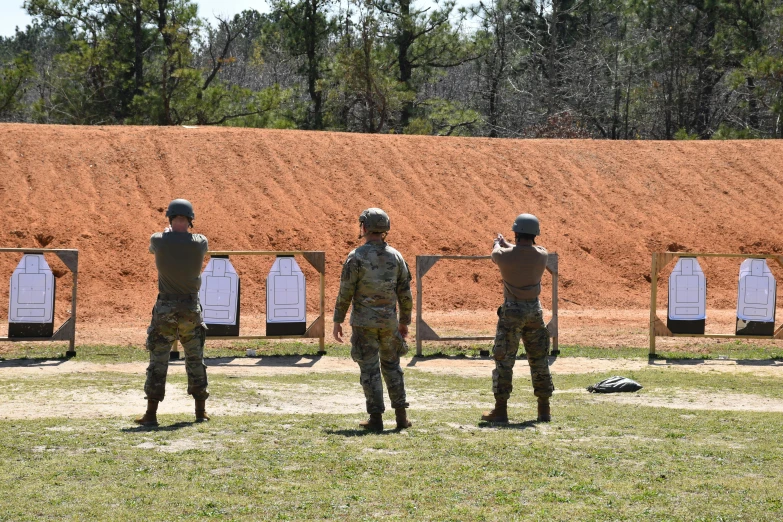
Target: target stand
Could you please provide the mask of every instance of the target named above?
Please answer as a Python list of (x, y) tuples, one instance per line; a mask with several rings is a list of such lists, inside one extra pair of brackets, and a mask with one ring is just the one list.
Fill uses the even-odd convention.
[[(665, 324), (657, 315), (657, 292), (658, 276), (663, 267), (674, 260), (682, 261), (691, 258), (739, 258), (747, 260), (775, 260), (783, 267), (783, 255), (672, 252), (652, 253), (649, 334), (649, 358), (656, 358), (656, 337), (722, 338), (727, 339), (783, 339), (783, 325), (775, 330), (774, 325), (775, 295), (774, 278), (769, 282), (767, 276), (772, 277), (766, 265), (756, 266), (751, 263), (744, 263), (740, 270), (737, 329), (735, 334), (722, 334), (704, 333), (704, 320), (706, 309), (706, 289), (701, 288), (701, 282), (694, 283), (688, 280), (698, 276), (700, 269), (692, 271), (690, 267), (686, 267), (684, 288), (679, 288), (670, 278), (669, 291), (669, 325)], [(700, 320), (700, 334), (687, 329)], [(669, 328), (672, 324), (681, 323), (675, 331)], [(672, 314), (683, 313), (682, 317), (675, 316), (673, 321)], [(760, 334), (744, 333), (742, 332), (759, 332)], [(680, 272), (671, 274), (681, 277)], [(767, 301), (771, 294), (771, 304)]]
[[(292, 328), (279, 327), (287, 323), (277, 323), (276, 335), (239, 335), (239, 280), (234, 272), (235, 281), (221, 281), (232, 273), (227, 273), (221, 268), (219, 272), (211, 272), (210, 276), (227, 288), (230, 301), (236, 303), (236, 314), (233, 320), (235, 327), (219, 325), (226, 329), (218, 335), (208, 333), (207, 340), (243, 340), (316, 338), (320, 341), (318, 355), (325, 355), (325, 251), (208, 251), (211, 260), (227, 260), (234, 256), (271, 256), (279, 258), (289, 258), (295, 256), (301, 256), (319, 272), (319, 316), (307, 327), (299, 330)], [(277, 292), (287, 296), (291, 280), (290, 267), (286, 266), (287, 271), (282, 275), (283, 279), (277, 278), (277, 285), (288, 284), (284, 289), (276, 288)], [(171, 347), (170, 360), (179, 359), (179, 353), (176, 349), (177, 345), (176, 340)], [(304, 289), (301, 288), (301, 306), (304, 307)], [(207, 288), (201, 293), (209, 298), (211, 290)], [(304, 311), (301, 316), (297, 315), (292, 319), (304, 321)], [(225, 317), (234, 317), (229, 313)], [(267, 316), (271, 312), (267, 308)], [(234, 290), (232, 284), (237, 285)], [(286, 302), (291, 301), (290, 296)], [(220, 293), (215, 291), (216, 296)], [(278, 266), (277, 261), (274, 266)], [(291, 307), (281, 309), (286, 310)]]
[[(422, 357), (422, 341), (457, 341), (494, 340), (495, 336), (475, 336), (441, 337), (426, 323), (423, 317), (423, 277), (439, 260), (476, 260), (491, 259), (491, 256), (422, 255), (418, 255), (416, 259), (416, 287), (417, 291), (416, 308), (416, 357)], [(552, 340), (551, 355), (559, 355), (558, 334), (558, 254), (554, 252), (548, 254), (546, 269), (552, 276), (552, 316), (546, 327)], [(482, 350), (480, 355), (488, 356), (490, 352)]]
[[(9, 336), (0, 337), (0, 341), (17, 342), (69, 341), (69, 348), (66, 352), (67, 357), (75, 357), (75, 338), (77, 310), (78, 260), (79, 251), (75, 249), (48, 249), (0, 248), (0, 253), (16, 253), (23, 254), (22, 260), (12, 276), (9, 302)], [(42, 256), (48, 253), (56, 255), (71, 272), (73, 276), (71, 308), (70, 315), (55, 331), (53, 327), (55, 279)]]

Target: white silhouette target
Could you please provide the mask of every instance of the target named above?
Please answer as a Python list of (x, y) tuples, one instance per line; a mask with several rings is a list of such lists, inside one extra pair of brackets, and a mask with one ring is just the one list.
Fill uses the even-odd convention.
[(680, 258), (677, 263), (669, 279), (669, 296), (668, 315), (669, 319), (678, 321), (706, 320), (706, 282), (704, 274), (696, 258)]
[(204, 322), (209, 325), (237, 325), (239, 276), (228, 258), (211, 258), (202, 274), (202, 280), (199, 297), (203, 312)]
[(737, 317), (744, 321), (767, 322), (774, 322), (775, 318), (776, 294), (776, 281), (767, 264), (766, 259), (745, 259), (740, 266), (738, 294)]
[(53, 323), (54, 309), (54, 294), (55, 286), (54, 277), (42, 254), (25, 254), (11, 277), (10, 292), (9, 323)]
[(297, 263), (293, 257), (277, 257), (267, 278), (267, 323), (304, 323), (306, 319), (305, 277)]

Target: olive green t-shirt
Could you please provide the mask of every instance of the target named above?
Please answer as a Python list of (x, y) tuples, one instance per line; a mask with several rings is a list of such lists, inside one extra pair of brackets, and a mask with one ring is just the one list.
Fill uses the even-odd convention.
[(166, 232), (153, 234), (150, 239), (149, 251), (154, 254), (158, 273), (158, 283), (159, 293), (166, 294), (198, 294), (201, 284), (201, 273), (204, 257), (208, 249), (208, 241), (206, 237), (200, 234), (193, 234), (186, 232)]
[(543, 247), (535, 245), (527, 246), (517, 246), (509, 247), (496, 246), (491, 255), (492, 259), (499, 267), (504, 284), (504, 298), (509, 301), (520, 301), (537, 299), (541, 290), (541, 279), (547, 263), (548, 253)]

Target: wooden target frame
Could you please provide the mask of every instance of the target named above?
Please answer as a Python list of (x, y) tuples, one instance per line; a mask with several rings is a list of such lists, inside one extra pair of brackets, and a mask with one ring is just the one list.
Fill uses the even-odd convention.
[[(423, 317), (423, 279), (426, 273), (440, 260), (478, 260), (491, 259), (491, 256), (423, 255), (416, 255), (416, 262), (416, 357), (422, 357), (422, 341), (461, 341), (484, 340), (494, 340), (495, 336), (475, 336), (441, 337), (426, 323)], [(552, 276), (552, 316), (546, 327), (552, 340), (551, 355), (559, 355), (558, 336), (558, 270), (559, 258), (556, 252), (548, 253), (546, 269)]]
[[(301, 256), (319, 272), (319, 315), (307, 328), (304, 334), (298, 335), (287, 335), (279, 336), (257, 335), (220, 336), (209, 336), (206, 340), (249, 340), (272, 339), (291, 339), (314, 338), (319, 339), (319, 355), (325, 355), (325, 255), (325, 251), (208, 251), (206, 255), (228, 258), (232, 256)], [(179, 353), (176, 349), (177, 345), (176, 340), (172, 347), (170, 359), (179, 359)]]
[(656, 337), (728, 338), (745, 339), (783, 339), (783, 325), (777, 328), (773, 335), (747, 335), (725, 334), (673, 334), (666, 325), (657, 315), (657, 290), (658, 276), (663, 267), (672, 261), (681, 258), (730, 258), (753, 259), (771, 259), (777, 261), (783, 268), (783, 255), (752, 254), (712, 253), (668, 252), (652, 253), (651, 275), (650, 319), (649, 326), (649, 357), (656, 357)]
[(69, 341), (69, 348), (66, 352), (66, 357), (76, 357), (75, 342), (77, 307), (78, 272), (78, 265), (79, 249), (41, 249), (19, 248), (0, 248), (0, 253), (41, 254), (51, 253), (56, 255), (71, 272), (73, 277), (72, 290), (72, 296), (70, 316), (56, 329), (51, 337), (0, 337), (0, 341), (17, 342), (34, 342), (65, 341)]

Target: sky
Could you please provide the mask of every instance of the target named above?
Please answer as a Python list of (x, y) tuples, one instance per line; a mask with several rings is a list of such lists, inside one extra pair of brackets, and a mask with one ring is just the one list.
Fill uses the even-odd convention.
[[(199, 16), (212, 19), (214, 15), (233, 15), (247, 9), (255, 9), (262, 12), (268, 11), (267, 3), (262, 0), (195, 0), (199, 7)], [(16, 26), (23, 28), (32, 21), (22, 7), (24, 0), (0, 0), (0, 36), (13, 36)]]
[[(195, 0), (199, 7), (199, 16), (213, 20), (215, 15), (227, 15), (231, 16), (246, 9), (255, 9), (261, 12), (269, 12), (268, 4), (263, 0)], [(24, 0), (0, 0), (0, 36), (8, 37), (13, 36), (16, 26), (23, 28), (32, 21), (22, 7)], [(457, 5), (470, 5), (479, 1), (477, 0), (458, 0)], [(435, 3), (428, 0), (421, 3)]]

